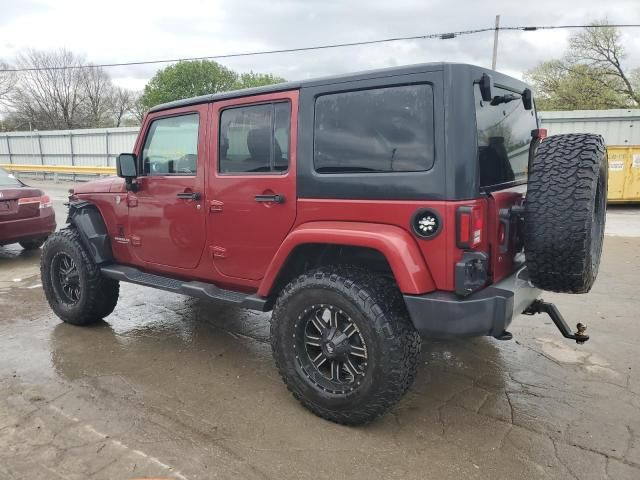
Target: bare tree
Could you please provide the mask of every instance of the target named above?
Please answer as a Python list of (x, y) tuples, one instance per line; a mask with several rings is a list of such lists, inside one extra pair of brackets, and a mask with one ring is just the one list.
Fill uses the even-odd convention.
[(114, 87), (111, 96), (111, 109), (113, 121), (116, 127), (120, 127), (125, 116), (130, 113), (134, 113), (134, 105), (136, 100), (135, 95), (132, 91), (121, 87)]
[(11, 97), (12, 109), (16, 117), (28, 122), (34, 127), (41, 129), (74, 128), (82, 125), (82, 113), (84, 78), (84, 72), (82, 68), (82, 58), (67, 50), (63, 49), (53, 53), (31, 50), (17, 56), (16, 67), (27, 70), (23, 71)]
[(18, 56), (16, 65), (23, 70), (9, 98), (9, 112), (7, 116), (11, 124), (21, 129), (60, 129), (120, 126), (127, 115), (133, 113), (134, 101), (132, 92), (114, 86), (109, 76), (102, 68), (84, 64), (82, 57), (64, 49), (54, 52), (47, 52), (30, 50)]
[(628, 73), (623, 64), (626, 55), (622, 45), (620, 31), (614, 27), (606, 19), (593, 22), (591, 26), (584, 29), (570, 38), (570, 50), (566, 60), (569, 65), (579, 64), (589, 66), (592, 79), (598, 82), (629, 99), (634, 105), (640, 105), (640, 92), (634, 78), (640, 76), (638, 71)]
[(625, 53), (620, 32), (605, 20), (595, 21), (589, 26), (571, 36), (569, 42), (569, 48), (561, 59), (542, 62), (534, 68), (525, 73), (525, 78), (533, 84), (536, 90), (539, 107), (545, 109), (589, 109), (628, 108), (640, 105), (640, 68), (630, 72), (624, 65)]
[(143, 94), (142, 92), (134, 92), (134, 99), (132, 108), (132, 112), (137, 121), (142, 124), (145, 115), (147, 111), (147, 109), (144, 105), (142, 100)]
[[(5, 105), (9, 98), (9, 96), (15, 85), (15, 72), (0, 71), (0, 106)], [(0, 70), (5, 70), (11, 68), (7, 63), (0, 61)]]
[(88, 66), (82, 69), (82, 92), (83, 100), (82, 104), (84, 113), (81, 126), (94, 127), (112, 126), (112, 118), (114, 87), (109, 77), (103, 69), (98, 67)]

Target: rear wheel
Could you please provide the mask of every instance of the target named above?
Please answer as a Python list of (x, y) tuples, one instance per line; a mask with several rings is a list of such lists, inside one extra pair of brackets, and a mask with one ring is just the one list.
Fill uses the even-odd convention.
[(119, 291), (119, 282), (102, 276), (98, 267), (89, 255), (81, 242), (78, 232), (73, 228), (68, 228), (52, 234), (45, 244), (41, 258), (41, 277), (45, 294), (49, 304), (58, 317), (68, 323), (79, 325), (87, 325), (95, 322), (109, 315), (115, 307), (118, 299)]
[(38, 239), (24, 240), (19, 242), (23, 249), (28, 250), (33, 250), (38, 249), (43, 245), (46, 240), (47, 237), (43, 237)]
[(605, 141), (600, 135), (586, 134), (567, 134), (548, 137), (541, 142), (531, 162), (525, 207), (525, 253), (530, 279), (534, 285), (545, 290), (568, 293), (585, 293), (590, 290), (596, 278), (601, 256), (605, 223), (607, 190), (607, 161)]
[(409, 387), (415, 377), (420, 346), (420, 338), (410, 321), (398, 290), (392, 283), (378, 279), (374, 274), (358, 268), (339, 266), (306, 273), (294, 280), (283, 290), (276, 303), (272, 318), (271, 339), (275, 362), (283, 379), (294, 396), (316, 415), (341, 424), (360, 424), (368, 422), (381, 415), (397, 402)]

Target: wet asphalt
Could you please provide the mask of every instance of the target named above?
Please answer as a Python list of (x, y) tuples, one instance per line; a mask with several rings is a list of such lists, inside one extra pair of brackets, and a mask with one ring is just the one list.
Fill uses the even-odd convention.
[(503, 342), (488, 338), (424, 342), (417, 382), (399, 404), (387, 415), (369, 426), (355, 428), (335, 425), (311, 415), (288, 394), (273, 365), (268, 339), (268, 315), (123, 283), (118, 307), (104, 322), (85, 328), (63, 324), (51, 312), (42, 293), (38, 270), (39, 252), (23, 252), (18, 245), (0, 247), (0, 479), (121, 479), (153, 477), (187, 479), (229, 478), (264, 479), (386, 478), (487, 479), (505, 478), (640, 479), (640, 295), (640, 237), (607, 236), (598, 282), (588, 295), (543, 295), (557, 304), (570, 323), (585, 322), (593, 339), (581, 347), (562, 338), (546, 316), (519, 316), (511, 327), (515, 339)]

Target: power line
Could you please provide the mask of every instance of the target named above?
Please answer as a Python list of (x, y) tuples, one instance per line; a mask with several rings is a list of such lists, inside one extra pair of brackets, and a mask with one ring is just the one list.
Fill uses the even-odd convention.
[(487, 32), (493, 32), (502, 30), (509, 31), (531, 31), (561, 29), (590, 28), (638, 28), (640, 24), (608, 24), (606, 25), (559, 25), (551, 26), (547, 25), (539, 26), (488, 27), (454, 32), (436, 33), (412, 36), (394, 37), (374, 40), (354, 42), (331, 44), (292, 48), (216, 55), (195, 57), (125, 62), (97, 64), (71, 65), (61, 66), (24, 68), (16, 68), (0, 69), (0, 72), (20, 72), (77, 69), (86, 68), (105, 68), (170, 63), (182, 61), (214, 60), (243, 57), (319, 50), (378, 44), (414, 40), (439, 39), (445, 40), (463, 36)]

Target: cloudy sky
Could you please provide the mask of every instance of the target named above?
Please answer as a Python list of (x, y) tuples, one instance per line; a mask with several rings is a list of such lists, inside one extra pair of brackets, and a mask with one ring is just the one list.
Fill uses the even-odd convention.
[[(107, 63), (211, 55), (368, 40), (454, 31), (492, 26), (496, 15), (500, 13), (502, 26), (580, 24), (607, 17), (612, 23), (640, 23), (640, 0), (538, 0), (532, 3), (513, 0), (192, 0), (112, 0), (108, 1), (74, 0), (0, 0), (0, 59), (11, 62), (19, 52), (29, 48), (46, 50), (64, 47), (80, 54), (93, 63)], [(490, 67), (493, 33), (489, 32), (450, 40), (421, 40), (308, 52), (247, 57), (222, 61), (226, 66), (241, 71), (269, 72), (293, 80), (329, 74), (395, 65), (435, 61), (467, 62)], [(566, 46), (570, 30), (528, 32), (501, 32), (497, 69), (516, 76), (543, 60), (561, 56)], [(116, 84), (139, 90), (161, 65), (109, 68)], [(628, 54), (626, 62), (630, 67), (640, 67), (640, 28), (624, 30), (623, 41)]]

